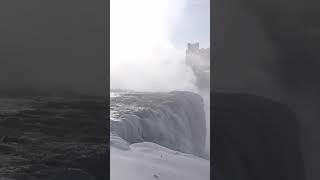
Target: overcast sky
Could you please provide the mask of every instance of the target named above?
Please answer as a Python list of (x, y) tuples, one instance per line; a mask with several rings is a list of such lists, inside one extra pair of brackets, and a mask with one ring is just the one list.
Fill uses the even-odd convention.
[(200, 42), (201, 47), (210, 47), (210, 0), (186, 0), (186, 6), (184, 10), (181, 18), (176, 27), (175, 31), (171, 34), (171, 38), (175, 45), (179, 47), (185, 47), (188, 42)]

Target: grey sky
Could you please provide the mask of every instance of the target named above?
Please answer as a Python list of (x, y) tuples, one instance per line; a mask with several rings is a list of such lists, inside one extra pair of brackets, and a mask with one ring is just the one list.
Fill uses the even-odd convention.
[(210, 0), (187, 0), (186, 9), (185, 7), (184, 13), (180, 21), (177, 25), (175, 31), (171, 34), (171, 38), (177, 47), (185, 47), (188, 42), (194, 42), (199, 41), (201, 47), (210, 47)]

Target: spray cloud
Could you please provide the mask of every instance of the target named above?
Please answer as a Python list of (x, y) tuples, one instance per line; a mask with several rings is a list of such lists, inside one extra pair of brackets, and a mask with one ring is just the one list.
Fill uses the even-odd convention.
[(196, 89), (193, 82), (195, 79), (191, 69), (185, 65), (185, 50), (176, 48), (171, 41), (169, 37), (172, 30), (174, 28), (183, 12), (185, 4), (185, 0), (159, 0), (155, 1), (143, 0), (138, 0), (134, 1), (128, 0), (112, 0), (110, 3), (111, 7), (110, 14), (110, 54), (111, 60), (110, 64), (111, 84), (111, 88), (116, 89), (130, 89), (142, 91), (159, 91), (182, 90), (189, 90), (193, 91)]

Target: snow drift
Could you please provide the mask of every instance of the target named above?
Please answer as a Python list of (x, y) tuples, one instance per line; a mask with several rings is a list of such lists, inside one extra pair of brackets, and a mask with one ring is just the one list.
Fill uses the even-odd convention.
[(135, 179), (144, 180), (157, 179), (174, 180), (178, 179), (189, 180), (210, 180), (210, 161), (190, 155), (171, 150), (167, 148), (161, 146), (154, 143), (137, 143), (130, 146), (130, 151), (124, 151), (120, 149), (111, 146), (111, 158), (111, 171), (110, 178), (113, 180), (124, 180)]

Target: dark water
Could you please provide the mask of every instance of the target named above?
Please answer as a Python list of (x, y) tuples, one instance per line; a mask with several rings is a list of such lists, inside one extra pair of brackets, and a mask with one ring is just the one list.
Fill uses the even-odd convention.
[(8, 97), (0, 98), (0, 179), (5, 177), (15, 179), (70, 179), (77, 177), (76, 179), (105, 179), (107, 166), (107, 151), (106, 144), (107, 138), (105, 116), (105, 101), (103, 97), (89, 97), (85, 96), (81, 97), (37, 96), (27, 96), (25, 97)]

